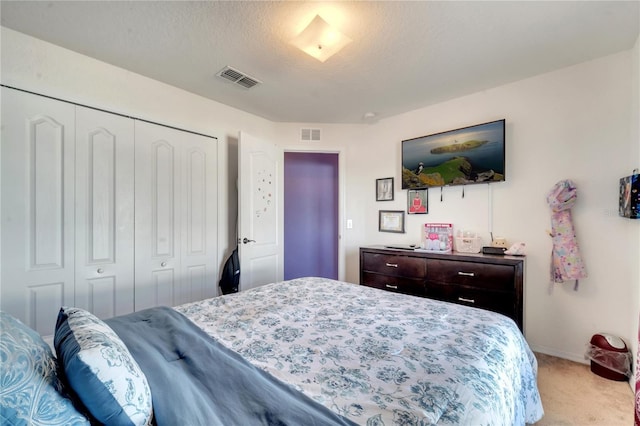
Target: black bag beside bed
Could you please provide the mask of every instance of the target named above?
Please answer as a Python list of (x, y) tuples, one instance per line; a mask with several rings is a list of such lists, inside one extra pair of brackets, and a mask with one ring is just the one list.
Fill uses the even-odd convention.
[(219, 283), (220, 288), (223, 294), (237, 293), (239, 289), (240, 270), (240, 266), (238, 252), (238, 248), (236, 247), (227, 260), (224, 265)]

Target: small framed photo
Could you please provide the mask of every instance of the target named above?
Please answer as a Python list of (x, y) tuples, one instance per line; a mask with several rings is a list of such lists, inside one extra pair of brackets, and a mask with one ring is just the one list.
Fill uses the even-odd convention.
[(408, 214), (428, 214), (428, 189), (421, 189), (417, 190), (407, 190), (407, 210)]
[(384, 178), (376, 179), (376, 201), (390, 201), (394, 200), (394, 180), (393, 176), (388, 178)]
[(386, 210), (379, 210), (379, 231), (382, 232), (405, 233), (405, 229), (404, 218), (405, 212), (401, 210), (396, 211)]

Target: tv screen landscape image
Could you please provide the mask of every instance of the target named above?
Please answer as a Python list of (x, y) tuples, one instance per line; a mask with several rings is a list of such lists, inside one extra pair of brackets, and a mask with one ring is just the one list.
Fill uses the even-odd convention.
[(418, 189), (441, 186), (458, 185), (498, 182), (505, 180), (505, 119), (476, 125), (402, 141), (402, 189)]

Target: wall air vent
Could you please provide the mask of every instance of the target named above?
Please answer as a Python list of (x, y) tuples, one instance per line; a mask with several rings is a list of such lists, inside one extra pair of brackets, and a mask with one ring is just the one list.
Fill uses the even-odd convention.
[(241, 86), (247, 89), (254, 87), (262, 82), (239, 71), (229, 66), (226, 66), (219, 72), (216, 75), (231, 82)]
[(301, 141), (320, 141), (321, 139), (321, 130), (319, 129), (303, 128), (301, 130)]

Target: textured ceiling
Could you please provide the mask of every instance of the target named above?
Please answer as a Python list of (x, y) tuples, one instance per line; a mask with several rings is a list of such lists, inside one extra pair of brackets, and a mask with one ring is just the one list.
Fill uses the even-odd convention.
[[(640, 1), (558, 1), (408, 1), (279, 2), (217, 1), (4, 1), (0, 3), (1, 25), (271, 120), (280, 122), (365, 123), (364, 113), (373, 112), (379, 119), (632, 48), (639, 35)], [(317, 13), (354, 41), (323, 64), (288, 43)], [(227, 64), (263, 82), (251, 89), (245, 89), (214, 76)]]

